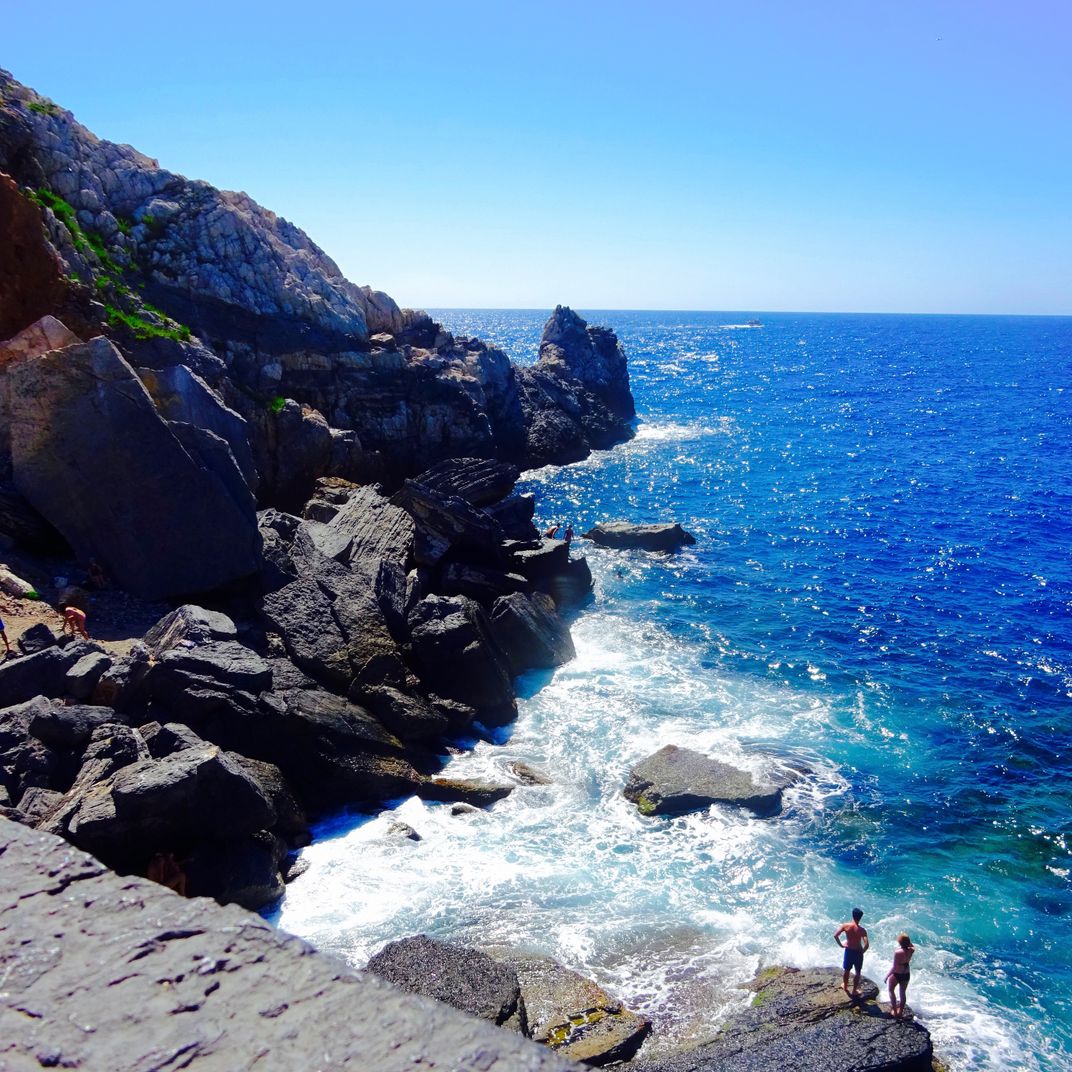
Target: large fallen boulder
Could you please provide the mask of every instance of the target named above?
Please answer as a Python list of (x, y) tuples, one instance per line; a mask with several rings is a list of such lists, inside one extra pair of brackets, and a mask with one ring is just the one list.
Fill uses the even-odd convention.
[(623, 521), (602, 522), (585, 533), (584, 537), (600, 545), (616, 548), (634, 548), (659, 552), (673, 551), (683, 546), (696, 544), (695, 538), (676, 523), (654, 524), (633, 524)]
[(725, 1022), (715, 1040), (691, 1051), (648, 1062), (642, 1060), (630, 1066), (635, 1072), (769, 1072), (773, 1069), (792, 1069), (796, 1072), (932, 1072), (933, 1050), (928, 1030), (913, 1020), (892, 1018), (874, 1002), (879, 988), (866, 979), (861, 1000), (850, 1001), (840, 988), (840, 970), (771, 968), (760, 972), (748, 987), (756, 993), (751, 1008)]
[(672, 816), (705, 809), (713, 804), (729, 804), (749, 809), (761, 817), (769, 817), (781, 811), (783, 785), (774, 784), (758, 785), (751, 774), (689, 749), (668, 745), (632, 768), (623, 793), (645, 815)]
[(490, 618), (496, 639), (507, 655), (515, 674), (531, 668), (550, 668), (569, 661), (576, 653), (568, 628), (559, 615), (553, 599), (544, 593), (537, 592), (530, 595), (516, 593), (498, 598), (492, 607)]
[(464, 596), (446, 597), (431, 595), (420, 601), (409, 616), (414, 659), (422, 680), (439, 695), (479, 708), (484, 717), (497, 721), (508, 721), (516, 713), (510, 667), (506, 657), (495, 641), (486, 615), (480, 605)]
[(11, 448), (14, 483), (22, 494), (64, 536), (81, 557), (97, 559), (118, 583), (145, 598), (159, 598), (212, 589), (257, 571), (259, 542), (252, 496), (237, 500), (233, 489), (246, 483), (232, 457), (235, 480), (229, 483), (191, 454), (158, 412), (139, 378), (110, 341), (101, 338), (14, 363), (5, 369), (11, 409)]
[(516, 970), (475, 949), (446, 943), (423, 934), (388, 944), (368, 962), (365, 970), (379, 976), (405, 991), (436, 999), (481, 1019), (524, 1032), (526, 1021)]

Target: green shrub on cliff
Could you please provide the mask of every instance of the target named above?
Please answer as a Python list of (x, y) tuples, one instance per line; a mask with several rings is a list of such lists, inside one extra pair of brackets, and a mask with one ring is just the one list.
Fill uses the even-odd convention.
[(111, 304), (105, 304), (107, 322), (113, 327), (124, 326), (132, 332), (137, 339), (166, 338), (188, 343), (192, 335), (190, 328), (171, 320), (164, 314), (150, 307), (145, 310), (167, 321), (165, 325), (157, 324), (134, 313), (126, 312)]

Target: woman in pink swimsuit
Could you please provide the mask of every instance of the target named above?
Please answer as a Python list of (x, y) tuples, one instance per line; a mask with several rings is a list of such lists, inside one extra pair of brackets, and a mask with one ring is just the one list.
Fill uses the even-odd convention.
[[(898, 947), (895, 951), (892, 966), (886, 977), (889, 992), (891, 1013), (899, 1018), (904, 1014), (907, 987), (910, 979), (910, 972), (909, 965), (915, 949), (909, 937), (905, 932), (897, 936)], [(895, 997), (895, 987), (899, 988), (900, 994), (900, 1003), (898, 1004)]]

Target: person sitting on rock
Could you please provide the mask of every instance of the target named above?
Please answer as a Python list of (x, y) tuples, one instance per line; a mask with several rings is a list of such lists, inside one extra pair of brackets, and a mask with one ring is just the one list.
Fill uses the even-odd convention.
[(543, 537), (549, 539), (555, 539), (560, 527), (560, 523), (554, 523), (547, 528), (543, 534)]
[[(907, 988), (910, 978), (909, 964), (915, 949), (907, 933), (902, 933), (897, 937), (898, 946), (895, 951), (892, 966), (886, 977), (888, 987), (891, 1013), (896, 1017), (901, 1018), (905, 1012), (906, 994)], [(895, 987), (899, 988), (900, 996), (900, 1003), (895, 1000)]]
[[(859, 996), (859, 987), (864, 953), (869, 949), (869, 940), (866, 929), (859, 924), (863, 914), (862, 908), (852, 908), (852, 922), (842, 923), (834, 935), (835, 941), (844, 950), (843, 963), (843, 977), (842, 988), (848, 995), (849, 991), (848, 983), (850, 970), (856, 971), (852, 993), (853, 998)], [(845, 938), (843, 943), (841, 935)]]
[(186, 875), (173, 852), (155, 854), (150, 861), (146, 873), (146, 877), (157, 883), (175, 891), (181, 895), (186, 897)]
[(72, 638), (79, 633), (85, 641), (90, 639), (86, 628), (86, 612), (77, 607), (72, 605), (66, 605), (63, 611), (63, 635), (67, 634), (69, 627)]
[(2, 638), (6, 649), (6, 654), (10, 655), (12, 650), (5, 629), (5, 624), (2, 618), (0, 618), (0, 638)]

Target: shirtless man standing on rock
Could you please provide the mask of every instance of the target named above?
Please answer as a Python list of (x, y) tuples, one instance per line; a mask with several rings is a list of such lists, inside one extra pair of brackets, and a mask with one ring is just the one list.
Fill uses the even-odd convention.
[(852, 922), (843, 922), (834, 935), (835, 940), (844, 951), (843, 964), (843, 979), (842, 988), (848, 995), (849, 991), (848, 983), (850, 971), (854, 969), (855, 977), (851, 996), (855, 997), (859, 995), (859, 987), (864, 953), (869, 949), (869, 940), (866, 929), (859, 924), (864, 912), (859, 908), (853, 908), (852, 913)]

